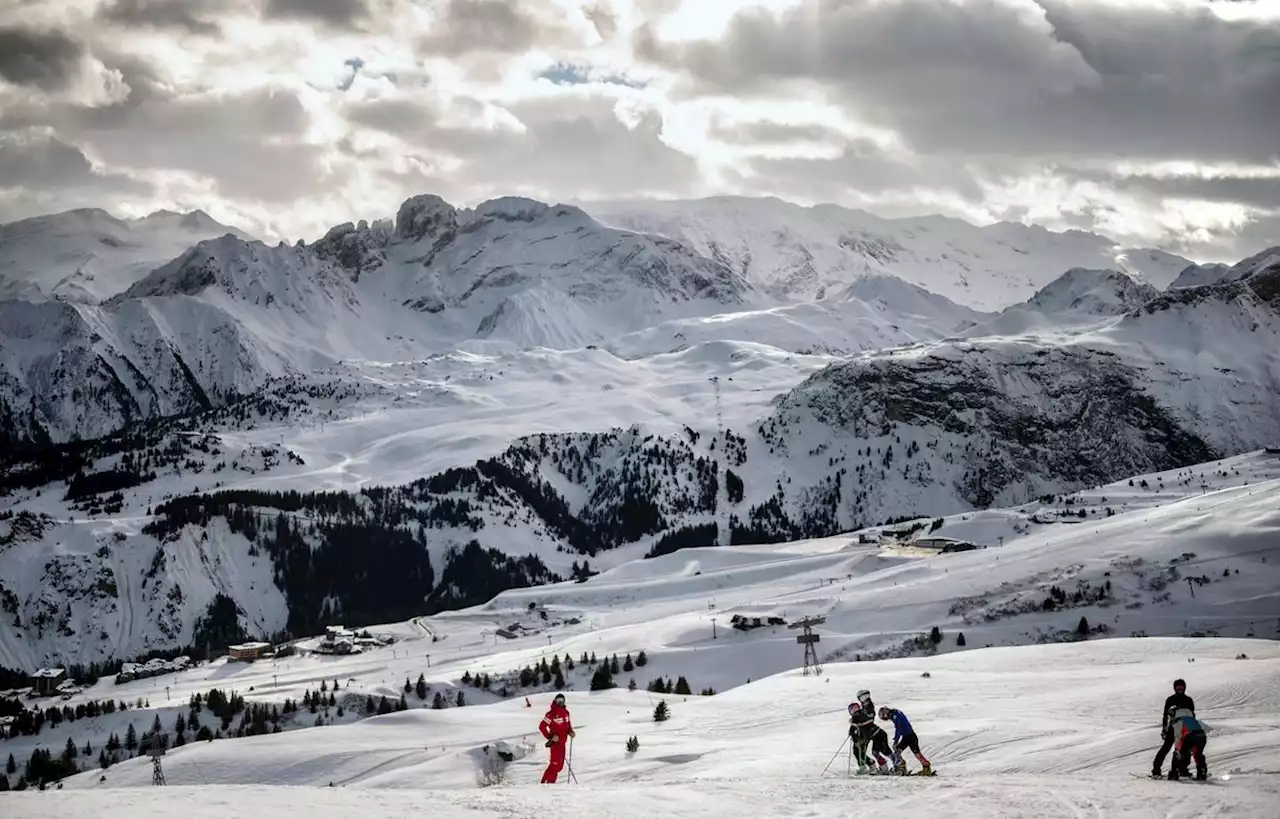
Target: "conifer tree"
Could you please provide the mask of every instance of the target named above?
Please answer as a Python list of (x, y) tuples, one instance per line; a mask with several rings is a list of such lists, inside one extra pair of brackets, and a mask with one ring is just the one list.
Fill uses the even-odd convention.
[(655, 722), (661, 722), (669, 719), (670, 713), (665, 700), (661, 700), (655, 708), (653, 718)]

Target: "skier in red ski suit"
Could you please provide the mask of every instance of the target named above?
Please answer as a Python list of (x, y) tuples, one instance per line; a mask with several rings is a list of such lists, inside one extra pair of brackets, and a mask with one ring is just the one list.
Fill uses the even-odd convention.
[(572, 726), (569, 712), (565, 706), (565, 698), (563, 694), (557, 694), (550, 709), (544, 717), (538, 728), (547, 741), (546, 745), (550, 748), (550, 761), (541, 780), (541, 784), (555, 784), (559, 773), (565, 764), (565, 748), (567, 739), (576, 736)]

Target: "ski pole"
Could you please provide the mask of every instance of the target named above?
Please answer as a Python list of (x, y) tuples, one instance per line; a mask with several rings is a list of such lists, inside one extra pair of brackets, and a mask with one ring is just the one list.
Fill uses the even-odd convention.
[(567, 763), (569, 778), (574, 784), (578, 784), (578, 782), (572, 768), (573, 742), (573, 737), (570, 737), (569, 748)]
[(840, 754), (844, 749), (845, 745), (850, 739), (846, 736), (844, 741), (823, 770), (822, 774), (820, 776), (824, 775)]

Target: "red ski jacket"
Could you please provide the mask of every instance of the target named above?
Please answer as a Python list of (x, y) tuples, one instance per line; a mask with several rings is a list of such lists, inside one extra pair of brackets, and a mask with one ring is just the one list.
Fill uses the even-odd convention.
[(540, 724), (539, 729), (544, 738), (550, 740), (553, 734), (557, 737), (558, 741), (563, 742), (573, 731), (569, 712), (567, 708), (559, 707), (552, 705), (550, 710), (546, 714)]

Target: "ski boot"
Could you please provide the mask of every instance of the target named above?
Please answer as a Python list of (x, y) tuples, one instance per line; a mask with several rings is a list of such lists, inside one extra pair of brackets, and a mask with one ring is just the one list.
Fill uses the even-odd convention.
[(920, 776), (933, 776), (934, 774), (930, 763), (924, 763)]
[(894, 764), (893, 772), (897, 775), (902, 776), (907, 776), (907, 768), (904, 761), (900, 761)]
[(1151, 779), (1163, 779), (1164, 776), (1160, 767), (1153, 767), (1151, 774)]

